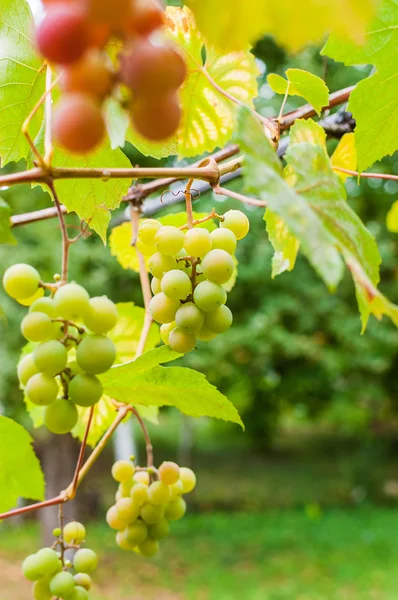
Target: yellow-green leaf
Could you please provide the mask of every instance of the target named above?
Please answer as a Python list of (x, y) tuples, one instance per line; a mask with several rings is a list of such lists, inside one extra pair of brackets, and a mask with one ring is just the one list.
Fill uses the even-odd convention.
[(398, 200), (392, 204), (392, 205), (387, 215), (387, 220), (386, 222), (388, 230), (394, 233), (398, 233)]
[(282, 218), (267, 208), (264, 218), (269, 239), (274, 249), (274, 254), (272, 260), (272, 278), (286, 271), (292, 271), (295, 265), (296, 260), (300, 245), (299, 241), (289, 230)]
[[(118, 303), (117, 306), (119, 316), (118, 323), (108, 334), (115, 344), (117, 351), (116, 363), (118, 364), (127, 362), (135, 357), (137, 348), (141, 333), (144, 324), (145, 312), (144, 308), (135, 305), (130, 301), (125, 303)], [(160, 342), (159, 328), (157, 324), (153, 322), (145, 346), (145, 351), (152, 349)]]
[[(331, 158), (331, 163), (332, 167), (338, 167), (354, 171), (356, 170), (357, 164), (355, 142), (355, 137), (354, 133), (348, 133), (343, 135)], [(337, 175), (344, 181), (350, 176), (343, 172), (336, 170)]]
[(11, 226), (10, 212), (10, 208), (8, 204), (0, 196), (0, 244), (9, 244), (14, 245), (17, 243), (15, 238), (12, 233)]
[(303, 98), (314, 107), (315, 111), (320, 115), (322, 108), (328, 105), (329, 90), (324, 81), (317, 76), (309, 72), (299, 69), (290, 68), (286, 72), (287, 79), (275, 74), (270, 74), (267, 79), (268, 84), (275, 93), (281, 94), (296, 95)]

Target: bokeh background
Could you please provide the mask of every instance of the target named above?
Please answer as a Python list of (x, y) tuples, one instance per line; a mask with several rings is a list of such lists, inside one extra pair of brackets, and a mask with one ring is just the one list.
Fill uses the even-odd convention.
[[(372, 319), (364, 336), (360, 336), (360, 324), (352, 282), (348, 274), (335, 294), (331, 296), (302, 256), (293, 272), (271, 279), (271, 251), (260, 209), (246, 207), (253, 229), (238, 248), (239, 279), (228, 300), (236, 321), (230, 331), (183, 358), (180, 363), (202, 371), (239, 409), (247, 430), (220, 422), (184, 418), (174, 409), (161, 410), (158, 425), (149, 425), (155, 448), (155, 461), (177, 460), (196, 469), (199, 487), (190, 497), (188, 515), (175, 525), (157, 558), (149, 560), (119, 550), (103, 518), (116, 490), (109, 471), (114, 457), (134, 450), (142, 459), (144, 451), (140, 432), (128, 424), (102, 457), (81, 489), (80, 501), (66, 506), (66, 516), (83, 518), (88, 527), (88, 542), (99, 554), (101, 563), (92, 600), (239, 600), (394, 600), (398, 593), (398, 332), (389, 321)], [(397, 236), (386, 230), (386, 214), (398, 195), (398, 182), (347, 180), (348, 200), (377, 239), (383, 259), (381, 290), (396, 303), (398, 297)], [(319, 57), (319, 48), (310, 48), (296, 56), (289, 56), (267, 37), (254, 48), (262, 72), (257, 110), (266, 116), (277, 114), (282, 99), (273, 95), (265, 80), (270, 71), (282, 74), (288, 66), (302, 68), (323, 76), (332, 91), (351, 85), (368, 74), (369, 68), (348, 68)], [(85, 285), (91, 295), (107, 294), (115, 301), (142, 303), (137, 274), (123, 270), (95, 235), (74, 245), (71, 252), (71, 277)], [(24, 556), (38, 547), (41, 537), (54, 527), (54, 513), (49, 510), (40, 523), (33, 516), (0, 525), (0, 600), (24, 600), (30, 596), (29, 586), (22, 578), (19, 565)], [(16, 379), (16, 365), (23, 340), (18, 327), (25, 310), (0, 293), (6, 319), (0, 324), (0, 411), (32, 429)], [(14, 262), (31, 262), (48, 281), (60, 268), (60, 233), (54, 220), (16, 229), (17, 247), (0, 246), (1, 271)], [(44, 429), (35, 430), (36, 448), (46, 470), (49, 496), (67, 483), (77, 449), (75, 441), (50, 437)], [(16, 213), (47, 207), (50, 199), (41, 189), (20, 186), (0, 192)], [(201, 212), (216, 206), (217, 212), (243, 206), (208, 193), (199, 200)], [(133, 164), (150, 165), (168, 164), (140, 156), (129, 146), (125, 150)], [(398, 156), (375, 165), (380, 171), (398, 174)], [(123, 208), (114, 214), (114, 224), (123, 220)], [(239, 191), (242, 183), (238, 178), (229, 185)], [(290, 98), (286, 110), (301, 104)], [(22, 167), (10, 164), (6, 170)]]

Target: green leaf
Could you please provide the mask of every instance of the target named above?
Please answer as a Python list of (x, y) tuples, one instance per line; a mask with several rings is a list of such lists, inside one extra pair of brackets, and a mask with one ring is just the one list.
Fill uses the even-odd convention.
[[(87, 442), (89, 446), (94, 447), (105, 432), (112, 424), (116, 416), (115, 408), (110, 397), (104, 394), (98, 403), (96, 404), (94, 413)], [(72, 435), (81, 441), (84, 437), (87, 423), (89, 418), (90, 408), (78, 407), (79, 419), (76, 425), (72, 431)]]
[[(0, 161), (3, 166), (9, 162), (27, 158), (30, 153), (30, 148), (21, 130), (22, 125), (45, 91), (45, 75), (42, 62), (34, 48), (34, 44), (29, 37), (34, 30), (33, 18), (27, 0), (2, 0), (0, 11), (0, 112), (1, 116), (0, 139)], [(40, 109), (30, 122), (29, 130), (33, 140), (40, 129), (43, 119), (43, 109)]]
[(160, 364), (181, 356), (164, 346), (143, 355), (135, 361), (119, 366), (114, 367), (100, 377), (106, 393), (120, 402), (128, 404), (167, 406), (174, 406), (185, 414), (195, 417), (207, 416), (234, 422), (243, 425), (238, 413), (232, 403), (212, 385), (208, 382), (203, 374), (188, 368), (178, 367), (162, 367)]
[(6, 201), (4, 201), (0, 196), (0, 244), (8, 244), (15, 245), (17, 242), (15, 238), (12, 233), (11, 225), (11, 221), (10, 217), (11, 213), (9, 206)]
[(106, 103), (105, 111), (107, 131), (109, 136), (111, 148), (113, 150), (119, 147), (123, 147), (126, 139), (126, 135), (129, 125), (129, 118), (127, 112), (122, 107), (120, 102), (116, 98), (112, 97)]
[[(355, 144), (355, 138), (354, 133), (348, 133), (343, 135), (336, 148), (331, 158), (331, 163), (332, 167), (338, 167), (350, 170), (355, 171), (357, 167), (357, 160)], [(336, 173), (344, 182), (350, 175), (340, 171), (336, 171)]]
[(27, 431), (20, 425), (8, 418), (0, 415), (0, 512), (6, 511), (15, 506), (19, 497), (42, 501), (44, 497), (45, 483), (40, 463), (33, 450), (32, 445), (33, 440)]
[[(115, 344), (117, 351), (116, 363), (123, 363), (131, 360), (135, 357), (138, 344), (144, 324), (145, 312), (144, 308), (135, 305), (130, 301), (125, 303), (118, 303), (117, 306), (119, 316), (118, 323), (108, 334)], [(145, 346), (145, 351), (152, 349), (160, 342), (159, 328), (157, 324), (153, 322)]]
[(398, 3), (394, 0), (382, 0), (377, 17), (370, 27), (366, 36), (366, 43), (361, 47), (342, 39), (337, 35), (331, 35), (322, 52), (337, 61), (343, 62), (347, 65), (364, 64), (373, 64), (376, 68), (376, 73), (359, 83), (351, 94), (348, 107), (356, 120), (355, 138), (358, 157), (358, 170), (361, 172), (385, 156), (393, 154), (398, 148), (398, 113), (397, 108), (398, 82), (396, 65), (398, 60)]
[(317, 113), (320, 114), (323, 107), (328, 106), (329, 90), (325, 83), (322, 79), (311, 73), (300, 69), (295, 69), (291, 68), (286, 71), (287, 80), (276, 74), (270, 74), (267, 79), (268, 84), (275, 93), (281, 94), (296, 95), (303, 98), (312, 105)]
[(398, 200), (392, 204), (392, 205), (387, 215), (386, 225), (387, 225), (388, 230), (394, 233), (398, 233)]
[(300, 245), (296, 237), (291, 234), (284, 221), (275, 213), (268, 209), (265, 214), (264, 218), (269, 239), (274, 249), (274, 254), (272, 260), (272, 278), (286, 271), (292, 271), (295, 265), (296, 260)]

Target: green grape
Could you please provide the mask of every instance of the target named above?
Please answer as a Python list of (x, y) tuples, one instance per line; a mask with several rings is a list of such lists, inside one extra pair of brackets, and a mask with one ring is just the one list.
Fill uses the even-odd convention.
[(108, 370), (114, 363), (116, 356), (116, 349), (113, 341), (109, 338), (103, 335), (90, 334), (86, 336), (77, 347), (76, 358), (79, 365), (86, 373), (93, 374), (99, 374)]
[(156, 505), (161, 505), (165, 504), (170, 501), (171, 495), (170, 489), (164, 482), (160, 481), (156, 481), (149, 486), (148, 491), (148, 498), (150, 503)]
[(169, 336), (171, 332), (176, 326), (176, 324), (174, 320), (173, 322), (161, 325), (160, 330), (160, 336), (163, 342), (163, 343), (167, 345), (169, 340)]
[(227, 294), (224, 288), (219, 284), (209, 281), (203, 281), (196, 286), (194, 293), (194, 302), (200, 309), (206, 312), (214, 310), (225, 303), (227, 299)]
[(97, 567), (98, 563), (98, 558), (96, 554), (93, 550), (87, 548), (83, 548), (78, 550), (75, 555), (73, 561), (73, 565), (77, 573), (90, 573), (94, 571)]
[(169, 298), (177, 300), (185, 300), (192, 290), (192, 283), (188, 275), (182, 271), (177, 269), (174, 269), (164, 274), (163, 278), (161, 280), (161, 291)]
[(43, 297), (36, 300), (29, 308), (29, 313), (36, 312), (41, 312), (47, 314), (51, 319), (55, 319), (57, 317), (57, 313), (54, 301), (51, 297)]
[(136, 483), (142, 483), (142, 484), (147, 486), (148, 487), (150, 482), (150, 478), (148, 472), (144, 471), (138, 471), (134, 474), (133, 478), (133, 482)]
[(48, 338), (52, 331), (52, 322), (50, 318), (47, 314), (39, 312), (34, 312), (26, 315), (22, 321), (21, 328), (22, 335), (28, 340), (34, 342), (40, 342)]
[(133, 483), (133, 481), (131, 480), (129, 481), (119, 483), (119, 485), (118, 489), (119, 489), (121, 493), (121, 497), (130, 497), (131, 490)]
[(177, 263), (176, 259), (172, 256), (168, 256), (164, 255), (159, 252), (157, 252), (151, 256), (148, 262), (148, 268), (151, 274), (155, 277), (159, 279), (163, 277), (164, 273), (177, 267)]
[(97, 334), (102, 334), (106, 333), (115, 327), (118, 319), (118, 313), (116, 305), (108, 298), (105, 296), (100, 297), (92, 297), (89, 302), (89, 307), (87, 311), (84, 315), (84, 323), (89, 330)]
[(179, 329), (184, 332), (193, 333), (197, 332), (203, 325), (204, 321), (204, 316), (202, 311), (192, 302), (189, 302), (182, 305), (177, 311), (175, 317), (176, 324)]
[(32, 589), (32, 593), (34, 600), (52, 600), (53, 596), (50, 589), (50, 578), (45, 578), (40, 580), (39, 580), (34, 583)]
[(152, 245), (150, 245), (144, 244), (138, 237), (136, 244), (136, 249), (144, 256), (152, 256), (153, 254), (157, 252), (156, 246)]
[(152, 557), (158, 552), (159, 548), (159, 544), (157, 540), (155, 540), (148, 538), (141, 544), (138, 547), (141, 554), (146, 557)]
[(22, 385), (26, 386), (28, 382), (31, 377), (39, 372), (33, 358), (33, 352), (24, 356), (20, 361), (17, 368), (18, 379)]
[(236, 249), (237, 245), (237, 240), (235, 234), (230, 229), (222, 228), (217, 228), (211, 232), (212, 248), (215, 249), (221, 249), (227, 252), (231, 255), (233, 255)]
[(81, 319), (86, 314), (89, 309), (89, 302), (90, 298), (88, 292), (81, 286), (75, 283), (70, 283), (62, 286), (58, 289), (54, 297), (55, 306), (58, 313), (62, 318), (75, 321)]
[(195, 348), (196, 342), (196, 338), (195, 334), (191, 333), (185, 332), (176, 327), (177, 328), (173, 329), (169, 336), (168, 344), (173, 351), (184, 354), (189, 352)]
[(57, 571), (59, 564), (59, 557), (56, 551), (50, 548), (43, 548), (36, 553), (37, 569), (45, 576), (50, 575)]
[(198, 340), (205, 341), (209, 341), (218, 336), (214, 333), (209, 330), (204, 326), (203, 326), (196, 335)]
[(123, 495), (120, 489), (118, 489), (115, 494), (115, 500), (116, 502), (123, 497)]
[(160, 540), (164, 538), (169, 534), (170, 528), (169, 522), (164, 517), (158, 524), (150, 525), (148, 528), (148, 534), (151, 539), (156, 540)]
[(86, 538), (86, 530), (83, 524), (76, 521), (72, 521), (64, 526), (63, 531), (63, 537), (64, 541), (68, 544), (80, 545)]
[(6, 270), (3, 277), (3, 285), (7, 294), (14, 299), (21, 300), (29, 298), (35, 294), (39, 288), (40, 276), (37, 270), (32, 266), (25, 264), (15, 264)]
[(155, 277), (153, 277), (151, 283), (151, 289), (153, 294), (155, 295), (161, 292), (162, 291), (161, 286), (161, 280)]
[(61, 528), (57, 527), (58, 528), (54, 528), (53, 532), (52, 532), (55, 538), (56, 536), (57, 538), (61, 536), (62, 532)]
[(176, 227), (172, 226), (163, 226), (158, 229), (155, 235), (155, 245), (157, 249), (161, 254), (169, 256), (174, 255), (179, 252), (182, 248), (184, 243), (184, 235), (182, 231)]
[(156, 322), (163, 324), (169, 323), (173, 321), (175, 317), (177, 310), (180, 306), (180, 301), (169, 298), (162, 292), (155, 295), (151, 300), (149, 305), (149, 309), (152, 317)]
[(228, 330), (232, 323), (233, 319), (232, 313), (226, 305), (222, 305), (214, 311), (208, 312), (206, 313), (204, 327), (213, 333), (218, 334), (223, 333)]
[(135, 468), (132, 462), (127, 460), (119, 460), (114, 463), (112, 467), (111, 473), (114, 480), (120, 483), (127, 482), (132, 479), (135, 471)]
[(58, 386), (56, 380), (52, 377), (46, 374), (39, 372), (31, 377), (27, 383), (25, 392), (30, 401), (39, 406), (47, 406), (51, 404), (56, 400), (58, 393)]
[(250, 227), (250, 223), (246, 215), (242, 211), (236, 210), (229, 210), (222, 216), (224, 217), (220, 224), (221, 228), (225, 228), (231, 230), (236, 236), (237, 240), (241, 240), (246, 236), (249, 231)]
[(201, 258), (205, 256), (212, 248), (212, 240), (210, 234), (208, 230), (203, 228), (197, 228), (188, 230), (184, 237), (184, 247), (188, 255)]
[(140, 223), (138, 231), (138, 238), (145, 244), (150, 246), (154, 245), (155, 241), (154, 241), (156, 233), (162, 226), (162, 225), (158, 220), (154, 219), (146, 219)]
[(68, 595), (66, 600), (88, 600), (89, 596), (88, 592), (84, 587), (76, 585), (76, 586), (72, 592), (71, 595)]
[(180, 470), (178, 465), (176, 463), (169, 461), (165, 461), (160, 465), (159, 470), (159, 477), (161, 481), (167, 485), (172, 485), (176, 483), (179, 479)]
[(42, 578), (43, 574), (40, 570), (40, 565), (38, 560), (36, 554), (32, 554), (25, 558), (22, 564), (22, 572), (25, 578), (31, 581), (36, 581)]
[(134, 549), (134, 545), (130, 544), (126, 538), (125, 530), (123, 531), (118, 531), (116, 535), (116, 542), (117, 544), (121, 549), (129, 551)]
[(195, 488), (196, 484), (196, 476), (194, 472), (190, 469), (185, 467), (180, 467), (180, 480), (183, 486), (183, 494), (189, 493)]
[(68, 391), (70, 400), (79, 406), (86, 407), (90, 407), (96, 404), (100, 399), (103, 393), (103, 387), (99, 379), (95, 375), (91, 375), (84, 373), (75, 376), (69, 383)]
[(144, 503), (148, 502), (148, 486), (141, 483), (135, 483), (131, 489), (131, 493), (130, 494), (134, 504), (137, 506), (141, 507)]
[(183, 493), (183, 485), (181, 481), (179, 479), (178, 481), (170, 486), (171, 490), (171, 500), (173, 500), (182, 495)]
[(125, 520), (121, 519), (118, 513), (116, 504), (114, 505), (109, 508), (106, 514), (106, 521), (109, 526), (113, 529), (117, 530), (121, 530), (124, 529), (125, 525), (126, 525)]
[(137, 521), (126, 528), (125, 532), (125, 536), (127, 540), (130, 544), (135, 546), (141, 544), (147, 538), (148, 532), (147, 526), (141, 521), (137, 520)]
[(119, 518), (127, 523), (130, 523), (134, 521), (138, 518), (140, 510), (138, 506), (134, 503), (131, 497), (124, 497), (117, 501), (116, 506), (117, 511)]
[(78, 420), (78, 412), (76, 406), (68, 400), (61, 398), (59, 398), (46, 408), (44, 415), (44, 422), (46, 426), (52, 433), (59, 434), (65, 434), (70, 432), (76, 424)]
[(186, 501), (181, 497), (179, 497), (174, 500), (171, 500), (165, 509), (165, 517), (169, 520), (174, 521), (179, 520), (185, 515), (186, 509)]
[(156, 524), (160, 522), (164, 516), (164, 505), (154, 505), (150, 503), (146, 503), (141, 507), (140, 514), (141, 518), (149, 525)]
[(218, 249), (210, 251), (204, 258), (201, 264), (204, 276), (210, 281), (221, 284), (226, 283), (232, 276), (234, 269), (234, 262), (230, 254), (224, 250)]
[(52, 376), (62, 372), (66, 368), (67, 362), (67, 351), (65, 347), (61, 342), (55, 340), (51, 340), (39, 344), (34, 350), (33, 355), (35, 363), (38, 368), (38, 370)]
[(88, 574), (84, 573), (78, 573), (74, 575), (74, 579), (77, 586), (83, 587), (84, 589), (88, 590), (91, 588), (92, 584), (92, 580), (90, 576)]
[(71, 594), (75, 586), (75, 582), (73, 577), (71, 573), (64, 571), (55, 575), (52, 579), (50, 583), (50, 589), (53, 595), (58, 597), (65, 598)]

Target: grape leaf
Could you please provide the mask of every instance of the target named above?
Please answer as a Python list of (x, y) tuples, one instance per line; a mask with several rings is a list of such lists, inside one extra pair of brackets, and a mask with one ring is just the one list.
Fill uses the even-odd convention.
[(44, 492), (45, 488), (44, 477), (39, 461), (34, 452), (32, 446), (33, 439), (23, 427), (7, 417), (0, 416), (0, 512), (4, 512), (15, 506), (19, 497), (40, 501), (44, 499)]
[[(336, 148), (331, 158), (331, 163), (332, 167), (340, 167), (346, 169), (355, 171), (357, 167), (357, 162), (354, 133), (348, 133), (343, 135)], [(336, 171), (337, 175), (344, 181), (350, 176), (342, 171)]]
[(8, 244), (15, 245), (17, 242), (15, 238), (12, 233), (11, 226), (10, 213), (11, 213), (9, 205), (0, 197), (0, 244)]
[(296, 260), (300, 245), (296, 237), (292, 235), (283, 220), (275, 213), (267, 208), (264, 218), (269, 239), (274, 249), (274, 254), (272, 260), (272, 278), (286, 271), (292, 271), (295, 265)]
[[(115, 344), (117, 349), (117, 354), (116, 363), (123, 363), (131, 360), (135, 357), (137, 348), (144, 322), (145, 312), (144, 308), (135, 305), (130, 301), (125, 303), (118, 303), (117, 306), (119, 317), (117, 324), (108, 334)], [(145, 345), (145, 350), (149, 350), (155, 347), (160, 341), (159, 328), (157, 324), (153, 323)]]
[[(0, 139), (0, 161), (3, 166), (9, 162), (27, 158), (30, 153), (30, 148), (21, 130), (22, 125), (45, 91), (45, 73), (42, 62), (35, 50), (29, 35), (33, 28), (33, 19), (27, 0), (2, 0), (0, 11), (0, 111), (1, 116)], [(40, 109), (30, 122), (29, 129), (32, 139), (39, 132), (43, 119), (44, 109)]]
[(320, 114), (323, 107), (327, 106), (329, 101), (329, 90), (325, 83), (322, 79), (311, 73), (303, 70), (290, 68), (286, 70), (286, 79), (276, 74), (270, 74), (267, 79), (268, 84), (275, 93), (281, 94), (296, 95), (303, 98), (312, 105), (317, 113)]
[(234, 422), (243, 426), (242, 422), (236, 409), (229, 400), (207, 381), (203, 374), (188, 368), (178, 367), (163, 367), (159, 364), (181, 356), (172, 351), (164, 350), (162, 346), (143, 355), (135, 361), (114, 367), (100, 377), (106, 393), (121, 402), (128, 404), (135, 404), (163, 406), (174, 406), (185, 414), (195, 417), (206, 416)]
[(398, 201), (397, 199), (392, 205), (387, 215), (386, 225), (387, 225), (388, 230), (392, 232), (393, 233), (398, 233)]
[(373, 64), (376, 68), (376, 73), (359, 83), (351, 94), (348, 107), (356, 120), (355, 138), (358, 157), (358, 170), (361, 172), (383, 157), (394, 153), (398, 148), (398, 112), (397, 108), (398, 80), (396, 66), (398, 62), (398, 2), (394, 0), (382, 0), (377, 17), (368, 30), (365, 43), (362, 47), (343, 40), (337, 35), (332, 35), (321, 52), (337, 61), (343, 62), (347, 65), (364, 64)]
[(306, 2), (298, 2), (294, 0), (286, 0), (282, 3), (269, 0), (235, 0), (232, 10), (230, 0), (186, 0), (186, 4), (194, 11), (200, 30), (210, 42), (225, 51), (242, 50), (266, 34), (272, 34), (278, 42), (290, 50), (295, 51), (310, 43), (319, 42), (325, 34), (331, 30), (335, 30), (345, 37), (361, 41), (365, 32), (366, 23), (373, 14), (374, 0), (323, 0), (320, 4), (319, 0), (306, 0)]
[(123, 147), (126, 139), (126, 135), (129, 125), (129, 120), (128, 113), (122, 107), (119, 101), (115, 98), (111, 96), (106, 103), (105, 112), (105, 116), (107, 131), (109, 136), (111, 148), (113, 150), (119, 147)]

